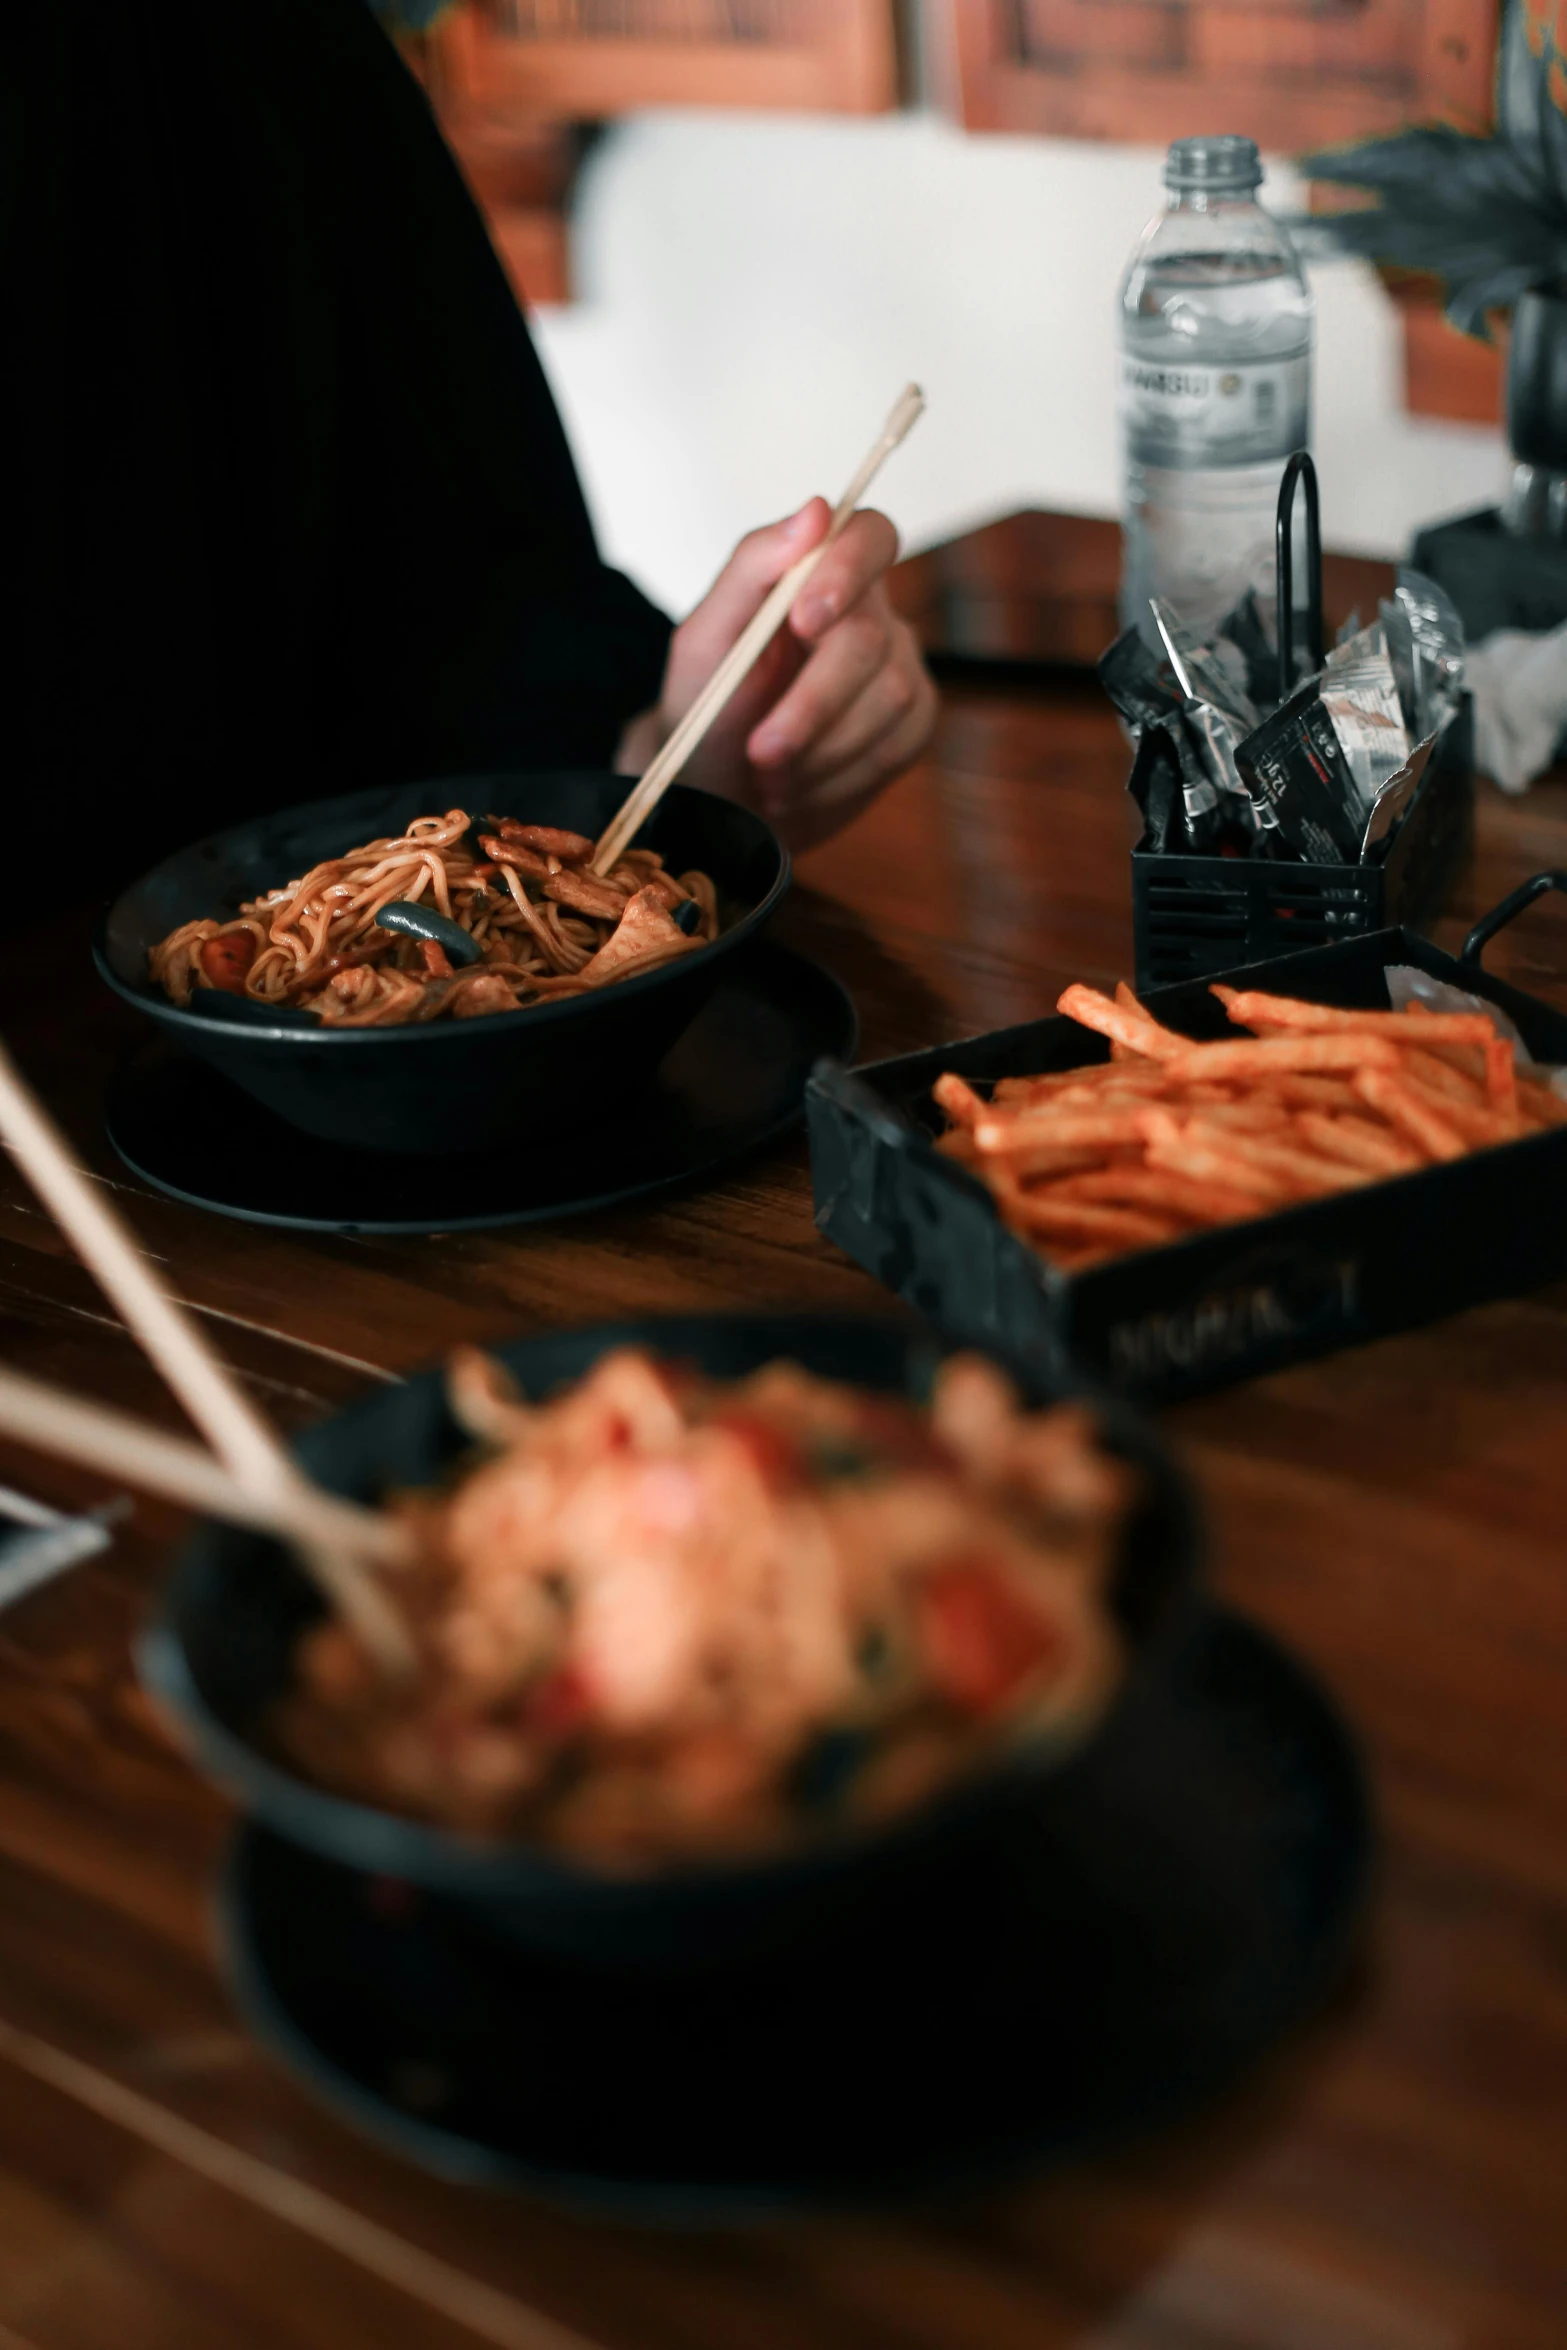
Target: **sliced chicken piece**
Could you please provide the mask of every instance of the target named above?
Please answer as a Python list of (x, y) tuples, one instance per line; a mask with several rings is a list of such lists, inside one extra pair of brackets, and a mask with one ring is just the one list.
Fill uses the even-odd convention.
[(542, 825), (524, 824), (512, 818), (495, 819), (495, 830), (504, 841), (530, 851), (542, 858), (554, 857), (567, 866), (583, 864), (591, 857), (595, 844), (591, 839), (565, 829)]
[(699, 939), (686, 937), (662, 904), (655, 888), (645, 886), (628, 900), (615, 932), (579, 974), (586, 985), (598, 986), (620, 975), (629, 964), (672, 958), (702, 943)]
[(511, 867), (520, 872), (542, 880), (549, 874), (550, 869), (544, 857), (523, 844), (495, 834), (483, 834), (479, 843), (488, 859), (494, 864)]
[(509, 981), (497, 972), (483, 970), (462, 977), (460, 985), (456, 987), (450, 1007), (453, 1018), (466, 1019), (518, 1010), (518, 996)]
[(572, 910), (600, 920), (619, 921), (629, 902), (623, 892), (598, 877), (562, 869), (549, 875), (542, 885), (544, 895)]

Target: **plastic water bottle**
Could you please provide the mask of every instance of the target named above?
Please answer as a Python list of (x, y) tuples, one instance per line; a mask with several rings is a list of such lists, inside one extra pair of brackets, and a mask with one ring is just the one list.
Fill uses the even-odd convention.
[(1263, 176), (1255, 142), (1227, 135), (1179, 140), (1170, 146), (1165, 169), (1167, 207), (1149, 224), (1131, 259), (1121, 291), (1121, 409), (1124, 459), (1122, 617), (1157, 642), (1148, 599), (1158, 595), (1193, 628), (1206, 633), (1252, 585), (1272, 618), (1274, 516), (1282, 466), (1293, 450), (1308, 445), (1314, 304), (1291, 240), (1255, 197)]

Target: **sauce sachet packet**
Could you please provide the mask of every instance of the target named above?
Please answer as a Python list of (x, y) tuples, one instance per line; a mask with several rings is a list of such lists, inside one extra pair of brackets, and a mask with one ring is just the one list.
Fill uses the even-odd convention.
[(1366, 811), (1370, 813), (1385, 785), (1405, 764), (1411, 749), (1401, 699), (1388, 652), (1384, 624), (1379, 620), (1329, 651), (1321, 678), (1321, 700), (1330, 716)]
[(1259, 825), (1276, 829), (1285, 847), (1306, 862), (1319, 864), (1358, 863), (1367, 819), (1358, 786), (1321, 691), (1320, 677), (1308, 679), (1287, 701), (1237, 746), (1237, 766), (1252, 799)]

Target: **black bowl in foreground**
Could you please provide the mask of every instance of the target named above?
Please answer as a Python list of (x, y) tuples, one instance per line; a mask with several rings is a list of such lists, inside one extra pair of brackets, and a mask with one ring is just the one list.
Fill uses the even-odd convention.
[[(684, 1963), (760, 1946), (774, 1948), (884, 1894), (986, 1816), (1029, 1792), (1062, 1757), (1060, 1747), (1025, 1752), (890, 1828), (822, 1841), (754, 1862), (675, 1867), (637, 1876), (608, 1873), (528, 1843), (482, 1843), (335, 1795), (298, 1777), (266, 1745), (265, 1715), (286, 1684), (294, 1645), (321, 1603), (290, 1558), (270, 1541), (235, 1529), (205, 1526), (183, 1555), (139, 1653), (143, 1678), (177, 1722), (200, 1764), (261, 1822), (288, 1840), (363, 1871), (411, 1881), (481, 1910), (486, 1924), (530, 1945), (572, 1950), (612, 1964)], [(818, 1373), (884, 1392), (923, 1393), (943, 1348), (905, 1325), (881, 1319), (766, 1314), (648, 1319), (515, 1342), (496, 1351), (529, 1394), (540, 1395), (581, 1374), (610, 1346), (640, 1343), (720, 1377), (738, 1377), (780, 1356)], [(1139, 1494), (1126, 1526), (1111, 1595), (1131, 1666), (1096, 1738), (1122, 1713), (1182, 1613), (1195, 1576), (1196, 1524), (1185, 1486), (1148, 1425), (1123, 1403), (1102, 1403), (1105, 1439), (1139, 1471)], [(438, 1475), (466, 1443), (447, 1410), (440, 1374), (432, 1372), (367, 1398), (299, 1439), (298, 1456), (323, 1486), (364, 1500)]]
[(716, 941), (652, 972), (571, 999), (468, 1020), (354, 1030), (270, 1022), (260, 1006), (240, 1022), (195, 1003), (183, 1010), (147, 982), (147, 952), (174, 928), (201, 915), (228, 916), (241, 904), (366, 841), (400, 834), (412, 818), (457, 807), (554, 825), (596, 837), (629, 790), (628, 778), (606, 774), (488, 774), (382, 787), (252, 820), (181, 851), (122, 893), (104, 916), (94, 948), (98, 970), (117, 994), (295, 1128), (318, 1138), (361, 1148), (428, 1155), (475, 1150), (596, 1109), (631, 1090), (652, 1071), (703, 1006), (732, 956), (758, 934), (788, 889), (789, 856), (764, 821), (745, 808), (688, 787), (673, 786), (639, 837), (677, 871), (700, 867), (714, 879), (724, 928)]

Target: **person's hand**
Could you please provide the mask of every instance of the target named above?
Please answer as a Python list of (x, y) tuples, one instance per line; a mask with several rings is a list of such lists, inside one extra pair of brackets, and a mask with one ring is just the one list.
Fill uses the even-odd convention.
[[(682, 771), (681, 779), (758, 807), (793, 849), (809, 847), (840, 829), (925, 749), (933, 728), (937, 698), (910, 629), (891, 609), (883, 579), (899, 548), (893, 524), (878, 511), (856, 513), (804, 586), (788, 619)], [(639, 773), (684, 714), (778, 580), (825, 535), (831, 514), (825, 500), (813, 497), (796, 515), (746, 536), (704, 599), (673, 635), (659, 706), (630, 723), (616, 755), (621, 771)]]

